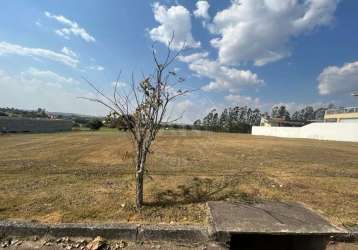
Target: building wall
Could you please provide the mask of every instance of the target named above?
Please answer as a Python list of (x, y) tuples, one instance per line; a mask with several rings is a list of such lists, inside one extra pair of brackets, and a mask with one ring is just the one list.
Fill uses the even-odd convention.
[(347, 121), (354, 121), (358, 120), (358, 112), (352, 112), (350, 113), (344, 113), (332, 114), (328, 114), (326, 113), (324, 117), (325, 120), (334, 119), (338, 122), (340, 122), (344, 120)]
[(37, 119), (27, 118), (5, 117), (0, 117), (0, 132), (49, 132), (72, 131), (72, 121), (62, 120)]
[(358, 142), (358, 123), (312, 123), (302, 127), (266, 127), (252, 126), (252, 135), (258, 135), (271, 136), (289, 138), (302, 138), (311, 139), (326, 140), (343, 141), (347, 141)]

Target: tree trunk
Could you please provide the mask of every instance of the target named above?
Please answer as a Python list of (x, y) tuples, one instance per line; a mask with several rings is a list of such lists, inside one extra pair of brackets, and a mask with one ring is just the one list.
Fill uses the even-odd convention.
[(143, 144), (139, 144), (137, 150), (136, 172), (136, 208), (139, 209), (142, 207), (143, 203), (143, 185), (145, 168), (146, 154), (145, 147), (144, 149)]
[(136, 208), (139, 209), (142, 207), (143, 203), (143, 181), (144, 171), (142, 171), (140, 170), (136, 172)]

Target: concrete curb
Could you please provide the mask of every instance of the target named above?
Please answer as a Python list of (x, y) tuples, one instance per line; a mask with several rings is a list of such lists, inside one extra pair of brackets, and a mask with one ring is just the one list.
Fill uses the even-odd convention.
[(157, 240), (178, 241), (183, 241), (192, 243), (208, 241), (208, 236), (207, 229), (203, 227), (187, 225), (151, 225), (129, 224), (47, 224), (20, 222), (0, 221), (0, 237), (15, 236), (26, 237), (33, 236), (37, 236), (41, 237), (45, 236), (60, 237), (88, 237), (92, 238), (98, 236), (108, 239), (119, 239), (135, 241)]
[(47, 234), (56, 237), (89, 237), (93, 238), (97, 236), (101, 236), (107, 239), (115, 239), (136, 240), (137, 233), (139, 225), (131, 224), (60, 224), (54, 225), (49, 225), (49, 230)]
[[(222, 242), (226, 242), (230, 240), (230, 235), (226, 234), (221, 234), (215, 230), (214, 226), (209, 224), (208, 228), (190, 225), (153, 225), (129, 224), (74, 224), (70, 223), (58, 224), (45, 224), (25, 222), (7, 221), (0, 221), (0, 237), (17, 236), (24, 237), (37, 236), (41, 237), (45, 236), (60, 237), (84, 237), (93, 238), (97, 236), (101, 236), (107, 239), (120, 239), (134, 241), (147, 241), (154, 240), (179, 241), (192, 243), (201, 242), (207, 242), (211, 240)], [(357, 231), (331, 237), (331, 240), (339, 242), (358, 242), (358, 235)]]
[(148, 240), (163, 240), (161, 239), (180, 241), (199, 242), (208, 241), (208, 234), (206, 229), (202, 227), (194, 226), (189, 226), (181, 225), (183, 226), (161, 225), (143, 225), (139, 227), (137, 240), (143, 241)]

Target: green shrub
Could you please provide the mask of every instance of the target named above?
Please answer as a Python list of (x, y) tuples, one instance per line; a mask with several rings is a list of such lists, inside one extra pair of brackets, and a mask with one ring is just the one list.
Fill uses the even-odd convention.
[(98, 119), (94, 119), (90, 120), (87, 124), (87, 127), (91, 129), (92, 130), (99, 130), (103, 125), (102, 121)]

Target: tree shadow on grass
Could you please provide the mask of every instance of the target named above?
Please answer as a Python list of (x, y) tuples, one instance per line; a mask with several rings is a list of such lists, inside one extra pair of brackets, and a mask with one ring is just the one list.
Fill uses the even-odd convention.
[(232, 189), (233, 185), (238, 185), (238, 180), (232, 179), (225, 179), (222, 181), (217, 181), (213, 179), (207, 178), (202, 178), (194, 177), (191, 182), (185, 185), (178, 185), (174, 191), (169, 189), (161, 192), (154, 193), (155, 200), (152, 202), (148, 202), (144, 205), (151, 206), (156, 206), (167, 207), (171, 206), (191, 204), (200, 203), (204, 203), (210, 201), (215, 201), (226, 200), (231, 199), (244, 201), (249, 203), (257, 201), (257, 197), (251, 194), (241, 192), (237, 192)]

